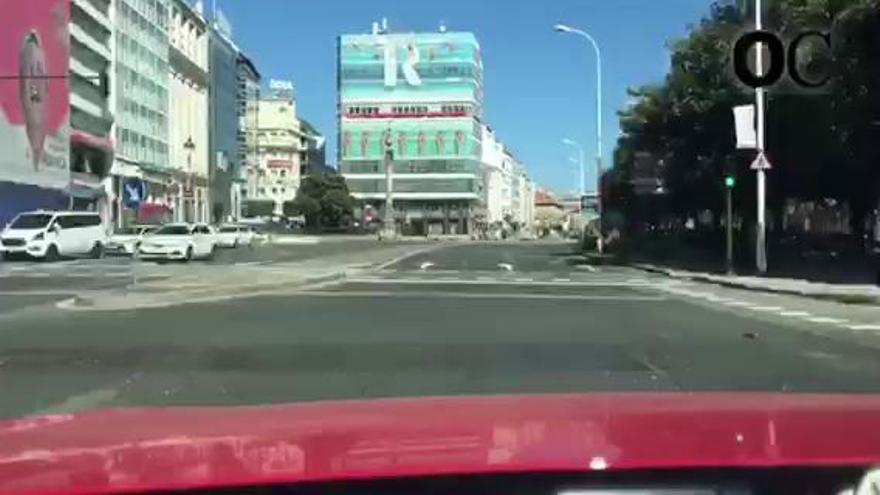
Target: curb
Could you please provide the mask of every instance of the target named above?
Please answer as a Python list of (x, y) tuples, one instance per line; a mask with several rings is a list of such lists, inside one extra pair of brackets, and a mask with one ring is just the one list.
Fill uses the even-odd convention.
[(845, 304), (880, 305), (880, 296), (860, 294), (843, 294), (821, 293), (774, 287), (758, 286), (732, 280), (724, 280), (712, 275), (692, 274), (680, 274), (668, 269), (646, 264), (629, 264), (630, 267), (651, 273), (660, 274), (675, 279), (710, 283), (724, 287), (757, 292), (805, 297), (819, 300), (840, 302)]

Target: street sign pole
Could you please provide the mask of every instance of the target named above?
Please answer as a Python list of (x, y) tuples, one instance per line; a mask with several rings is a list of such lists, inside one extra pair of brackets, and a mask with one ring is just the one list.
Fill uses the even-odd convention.
[[(765, 222), (766, 210), (766, 177), (765, 167), (757, 167), (757, 221), (756, 244), (756, 268), (759, 274), (765, 274), (767, 270), (766, 243), (766, 226)], [(763, 155), (765, 144), (765, 95), (763, 87), (758, 87), (755, 94), (756, 98), (757, 149), (759, 157)], [(764, 74), (763, 63), (763, 44), (759, 43), (756, 46), (756, 75), (760, 77)], [(755, 0), (755, 24), (756, 30), (762, 30), (762, 0)]]

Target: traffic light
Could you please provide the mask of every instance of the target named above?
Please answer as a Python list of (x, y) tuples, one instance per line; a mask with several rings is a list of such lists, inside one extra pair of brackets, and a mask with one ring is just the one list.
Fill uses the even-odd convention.
[(724, 163), (724, 183), (725, 187), (730, 188), (735, 187), (736, 179), (736, 159), (732, 156), (728, 156)]
[(735, 177), (731, 175), (727, 175), (724, 180), (725, 186), (728, 188), (733, 188), (735, 185), (735, 181), (736, 183)]

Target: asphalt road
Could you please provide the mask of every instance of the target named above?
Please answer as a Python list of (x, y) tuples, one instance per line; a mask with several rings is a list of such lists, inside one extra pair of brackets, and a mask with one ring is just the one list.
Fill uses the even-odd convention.
[[(65, 412), (102, 407), (258, 404), (295, 401), (423, 395), (564, 392), (604, 390), (739, 390), (880, 392), (880, 332), (854, 332), (841, 326), (842, 315), (870, 322), (879, 314), (872, 308), (853, 309), (791, 298), (781, 299), (698, 286), (681, 285), (628, 268), (585, 265), (568, 244), (512, 243), (448, 243), (375, 271), (343, 281), (280, 294), (154, 309), (104, 312), (71, 312), (32, 302), (24, 295), (0, 305), (0, 389), (13, 392), (0, 396), (0, 417)], [(327, 249), (367, 249), (357, 244)]]

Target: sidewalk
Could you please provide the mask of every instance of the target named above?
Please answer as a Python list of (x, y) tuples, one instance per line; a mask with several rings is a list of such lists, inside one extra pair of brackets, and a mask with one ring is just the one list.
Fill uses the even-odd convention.
[(647, 263), (632, 263), (631, 266), (648, 272), (662, 274), (675, 279), (712, 283), (733, 288), (771, 293), (792, 295), (853, 304), (880, 304), (880, 286), (865, 284), (834, 284), (790, 278), (770, 278), (751, 276), (723, 275), (704, 272), (674, 269)]

